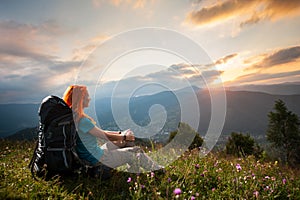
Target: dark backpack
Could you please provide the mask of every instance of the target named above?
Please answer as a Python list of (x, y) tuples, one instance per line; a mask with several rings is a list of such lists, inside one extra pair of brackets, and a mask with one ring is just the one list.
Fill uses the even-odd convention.
[(80, 172), (86, 172), (93, 176), (100, 176), (94, 172), (99, 173), (106, 169), (104, 176), (108, 175), (110, 171), (106, 168), (102, 166), (93, 167), (78, 158), (76, 151), (76, 140), (79, 139), (77, 133), (73, 117), (72, 109), (60, 98), (55, 96), (47, 96), (42, 102), (39, 109), (39, 122), (38, 139), (29, 167), (34, 178), (36, 179), (35, 175), (42, 177), (48, 178), (54, 175), (65, 175), (74, 173), (75, 171)]

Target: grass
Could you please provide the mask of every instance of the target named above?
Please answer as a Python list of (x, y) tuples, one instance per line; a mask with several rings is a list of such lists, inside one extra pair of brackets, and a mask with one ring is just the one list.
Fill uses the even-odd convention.
[(133, 174), (122, 172), (115, 172), (111, 179), (104, 181), (93, 178), (88, 178), (80, 174), (70, 177), (61, 178), (55, 177), (48, 181), (43, 180), (35, 181), (32, 177), (30, 171), (27, 167), (30, 161), (35, 143), (31, 142), (15, 142), (2, 140), (0, 143), (0, 149), (1, 153), (0, 158), (0, 176), (1, 180), (0, 185), (0, 199), (300, 199), (300, 186), (299, 169), (292, 169), (286, 166), (282, 166), (277, 162), (256, 161), (254, 157), (240, 158), (229, 157), (221, 153), (212, 153), (200, 159), (197, 149), (186, 153), (173, 163), (166, 168), (167, 172), (161, 176), (156, 173)]

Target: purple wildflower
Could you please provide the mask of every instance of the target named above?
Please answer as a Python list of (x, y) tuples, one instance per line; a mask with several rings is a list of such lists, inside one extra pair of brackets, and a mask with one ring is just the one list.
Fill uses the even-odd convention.
[(129, 177), (128, 176), (127, 183), (129, 183), (133, 180), (131, 179), (133, 178)]
[(286, 184), (287, 180), (284, 178), (282, 181), (283, 184)]
[(196, 169), (199, 169), (200, 167), (199, 163), (198, 165), (197, 163), (195, 166)]
[(169, 178), (166, 180), (170, 183), (172, 180), (173, 179)]
[(182, 191), (181, 190), (180, 188), (174, 188), (176, 189), (172, 192), (176, 195), (180, 195)]
[(241, 168), (240, 164), (236, 164), (236, 168), (238, 171), (242, 170), (242, 166)]
[(153, 172), (151, 172), (151, 177), (152, 179), (155, 175), (155, 173)]
[(195, 200), (196, 198), (193, 196), (191, 196), (191, 200)]
[(254, 194), (256, 198), (258, 198), (259, 192), (258, 191), (254, 191), (253, 194)]

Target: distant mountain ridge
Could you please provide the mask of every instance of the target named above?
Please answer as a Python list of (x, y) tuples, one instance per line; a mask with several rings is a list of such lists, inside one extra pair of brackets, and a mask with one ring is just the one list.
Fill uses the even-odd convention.
[[(226, 138), (232, 131), (248, 133), (258, 138), (263, 138), (268, 124), (268, 113), (272, 110), (276, 100), (281, 99), (285, 102), (289, 110), (300, 116), (300, 94), (294, 95), (273, 95), (261, 92), (237, 91), (226, 91), (227, 105), (226, 118), (221, 138)], [(131, 98), (129, 102), (129, 110), (132, 118), (139, 126), (145, 126), (149, 121), (149, 108), (155, 104), (159, 104), (163, 106), (167, 113), (167, 118), (169, 121), (164, 128), (169, 131), (175, 128), (180, 119), (180, 108), (175, 95), (183, 95), (188, 101), (190, 93), (186, 91), (182, 90), (176, 94), (170, 91), (166, 91), (151, 95), (140, 96)], [(1, 118), (0, 122), (1, 132), (12, 130), (4, 128), (12, 128), (19, 129), (31, 127), (36, 127), (38, 124), (38, 109), (39, 105), (35, 104), (17, 105), (0, 105)], [(112, 115), (110, 97), (96, 100), (96, 111), (100, 125), (104, 128), (115, 129), (117, 128)], [(203, 136), (206, 132), (210, 121), (211, 111), (211, 107), (210, 96), (208, 92), (200, 89), (197, 94), (200, 107), (201, 118), (198, 132)], [(125, 106), (124, 99), (114, 99), (120, 107)], [(24, 135), (24, 131), (17, 133)], [(9, 135), (1, 135), (2, 138)], [(189, 110), (193, 111), (192, 106)]]
[(267, 128), (268, 122), (268, 113), (273, 110), (274, 105), (276, 100), (280, 99), (284, 101), (288, 109), (296, 114), (300, 117), (300, 104), (299, 106), (300, 99), (300, 95), (273, 95), (260, 92), (231, 91), (226, 91), (227, 99), (227, 110), (226, 119), (223, 131), (229, 133), (233, 131), (247, 132), (253, 135), (264, 135)]
[(13, 140), (19, 140), (17, 141), (24, 140), (30, 140), (28, 141), (34, 140), (38, 138), (38, 127), (33, 127), (31, 128), (26, 128), (19, 131), (14, 134), (10, 135), (7, 137), (6, 138), (6, 139)]
[(300, 94), (300, 82), (289, 82), (285, 83), (268, 85), (248, 85), (236, 86), (226, 87), (226, 90), (233, 91), (242, 91), (261, 92), (276, 95), (289, 95)]
[(38, 114), (39, 104), (0, 104), (0, 138), (2, 138), (6, 137), (23, 129), (31, 127), (35, 127), (38, 126)]

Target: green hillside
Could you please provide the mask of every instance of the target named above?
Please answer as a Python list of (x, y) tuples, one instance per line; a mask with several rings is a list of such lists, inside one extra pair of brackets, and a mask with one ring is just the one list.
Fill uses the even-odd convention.
[(226, 156), (221, 153), (211, 153), (204, 158), (200, 158), (197, 150), (188, 152), (166, 168), (167, 172), (163, 175), (159, 175), (155, 173), (138, 174), (132, 174), (121, 172), (115, 172), (112, 178), (107, 181), (101, 181), (100, 179), (88, 178), (80, 174), (70, 177), (60, 178), (56, 177), (48, 181), (35, 181), (32, 177), (27, 167), (30, 161), (34, 146), (33, 142), (21, 142), (1, 140), (0, 145), (1, 156), (0, 157), (0, 199), (176, 199), (283, 199), (300, 199), (300, 174), (298, 170), (282, 166), (277, 161), (269, 162), (261, 160), (256, 161), (253, 157), (241, 158), (235, 158)]

